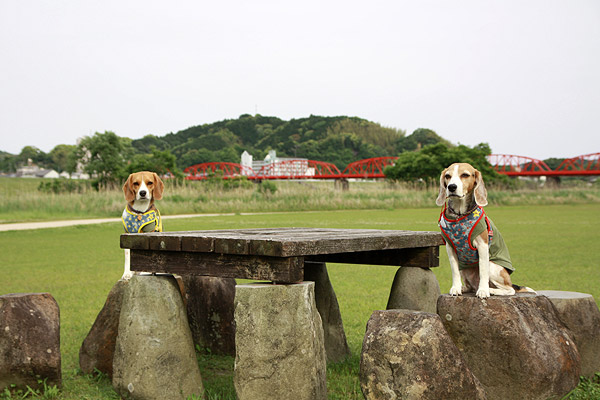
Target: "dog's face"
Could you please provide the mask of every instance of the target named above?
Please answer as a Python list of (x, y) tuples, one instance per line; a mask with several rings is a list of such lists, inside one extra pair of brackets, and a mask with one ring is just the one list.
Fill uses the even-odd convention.
[(442, 206), (446, 201), (446, 199), (451, 199), (466, 200), (473, 194), (476, 203), (481, 206), (487, 205), (487, 191), (485, 187), (481, 173), (468, 163), (455, 163), (442, 171), (440, 178), (440, 185), (439, 194), (435, 204)]
[(127, 202), (131, 204), (137, 200), (145, 200), (151, 202), (154, 200), (160, 200), (162, 197), (164, 186), (163, 182), (155, 172), (142, 171), (140, 172), (132, 173), (123, 186), (123, 191)]

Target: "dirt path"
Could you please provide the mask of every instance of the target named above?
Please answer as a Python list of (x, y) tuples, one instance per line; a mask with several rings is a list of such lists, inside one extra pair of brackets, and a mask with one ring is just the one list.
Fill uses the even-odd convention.
[[(0, 232), (5, 231), (40, 229), (72, 226), (79, 225), (84, 225), (106, 223), (120, 222), (120, 218), (105, 218), (101, 219), (90, 219), (72, 220), (54, 221), (38, 222), (20, 223), (0, 224)], [(166, 220), (172, 219), (204, 217), (227, 216), (236, 215), (232, 213), (216, 213), (214, 214), (189, 214), (181, 215), (161, 216)], [(250, 215), (254, 213), (243, 213), (243, 215)]]

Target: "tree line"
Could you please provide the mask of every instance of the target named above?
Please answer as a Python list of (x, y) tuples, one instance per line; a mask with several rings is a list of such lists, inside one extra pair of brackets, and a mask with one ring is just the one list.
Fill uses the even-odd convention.
[(279, 157), (295, 157), (331, 162), (342, 170), (351, 162), (367, 158), (399, 155), (396, 165), (387, 169), (386, 173), (391, 180), (434, 179), (440, 170), (452, 161), (469, 161), (490, 175), (494, 172), (485, 157), (491, 150), (487, 145), (481, 144), (471, 148), (464, 146), (455, 146), (430, 129), (418, 129), (408, 135), (402, 130), (382, 126), (377, 123), (356, 117), (337, 116), (333, 117), (314, 116), (286, 121), (275, 117), (245, 114), (236, 119), (230, 119), (192, 127), (162, 136), (148, 135), (140, 139), (132, 140), (108, 131), (84, 137), (75, 145), (60, 144), (47, 154), (32, 146), (25, 146), (18, 155), (0, 152), (0, 171), (10, 172), (32, 160), (36, 165), (70, 173), (80, 170), (94, 177), (94, 185), (100, 187), (118, 184), (124, 180), (130, 172), (141, 170), (152, 170), (160, 174), (171, 174), (176, 177), (183, 177), (182, 169), (192, 165), (207, 162), (240, 162), (240, 154), (246, 150), (257, 159), (263, 159), (270, 150), (276, 150)]

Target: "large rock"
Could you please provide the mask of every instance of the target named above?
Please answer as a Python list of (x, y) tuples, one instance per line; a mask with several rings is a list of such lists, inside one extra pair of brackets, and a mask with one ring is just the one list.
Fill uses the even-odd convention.
[(234, 372), (234, 382), (238, 399), (280, 399), (309, 400), (326, 398), (326, 361), (321, 320), (315, 304), (313, 282), (305, 282), (298, 284), (287, 285), (259, 284), (238, 285), (236, 289), (235, 308), (236, 336), (236, 356)]
[(113, 364), (113, 387), (123, 398), (145, 400), (158, 399), (186, 399), (189, 395), (203, 395), (203, 386), (184, 305), (177, 281), (171, 276), (144, 276), (134, 275), (124, 291)]
[(93, 373), (97, 370), (112, 378), (113, 374), (113, 359), (118, 331), (123, 294), (128, 282), (127, 280), (119, 280), (110, 291), (103, 307), (99, 313), (90, 331), (84, 340), (80, 349), (79, 356), (79, 362), (81, 370), (87, 374)]
[(61, 386), (60, 317), (59, 306), (53, 297), (48, 293), (37, 293), (33, 294), (11, 294), (0, 296), (0, 392), (14, 384), (19, 389), (24, 389), (28, 386), (34, 389), (40, 388), (39, 381), (44, 381), (49, 386)]
[(388, 300), (387, 309), (405, 309), (418, 311), (422, 311), (435, 314), (437, 310), (437, 300), (441, 293), (439, 284), (434, 273), (429, 268), (406, 267), (402, 267), (396, 272)]
[(547, 399), (560, 398), (578, 385), (581, 369), (580, 357), (571, 334), (559, 319), (555, 308), (547, 297), (521, 294), (514, 296), (493, 296), (484, 300), (478, 298), (471, 294), (456, 297), (441, 295), (438, 301), (438, 312), (448, 332), (466, 360), (473, 373), (483, 385), (489, 399)]
[(340, 312), (339, 305), (329, 277), (325, 263), (305, 262), (304, 277), (305, 281), (311, 281), (315, 282), (315, 296), (317, 309), (321, 317), (323, 326), (325, 347), (327, 362), (340, 362), (347, 358), (350, 354), (350, 350), (347, 341)]
[(538, 291), (538, 295), (543, 295), (549, 298), (556, 308), (561, 320), (571, 332), (581, 357), (581, 370), (582, 375), (591, 378), (600, 370), (600, 311), (592, 295), (583, 293), (560, 291)]
[(188, 275), (183, 277), (187, 301), (187, 313), (194, 342), (204, 349), (208, 349), (214, 354), (235, 355), (235, 339), (234, 308), (235, 288), (236, 282), (234, 278), (220, 278), (216, 277)]
[(364, 339), (359, 374), (362, 391), (366, 399), (380, 400), (387, 399), (429, 399), (433, 400), (444, 399), (485, 399), (485, 394), (481, 385), (469, 370), (456, 346), (446, 332), (437, 314), (404, 310), (374, 311), (369, 321)]

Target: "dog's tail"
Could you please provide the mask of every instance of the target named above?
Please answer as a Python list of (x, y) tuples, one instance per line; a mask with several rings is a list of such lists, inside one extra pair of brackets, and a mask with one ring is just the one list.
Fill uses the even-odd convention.
[(518, 293), (536, 293), (533, 289), (529, 288), (529, 287), (512, 284), (513, 289)]

